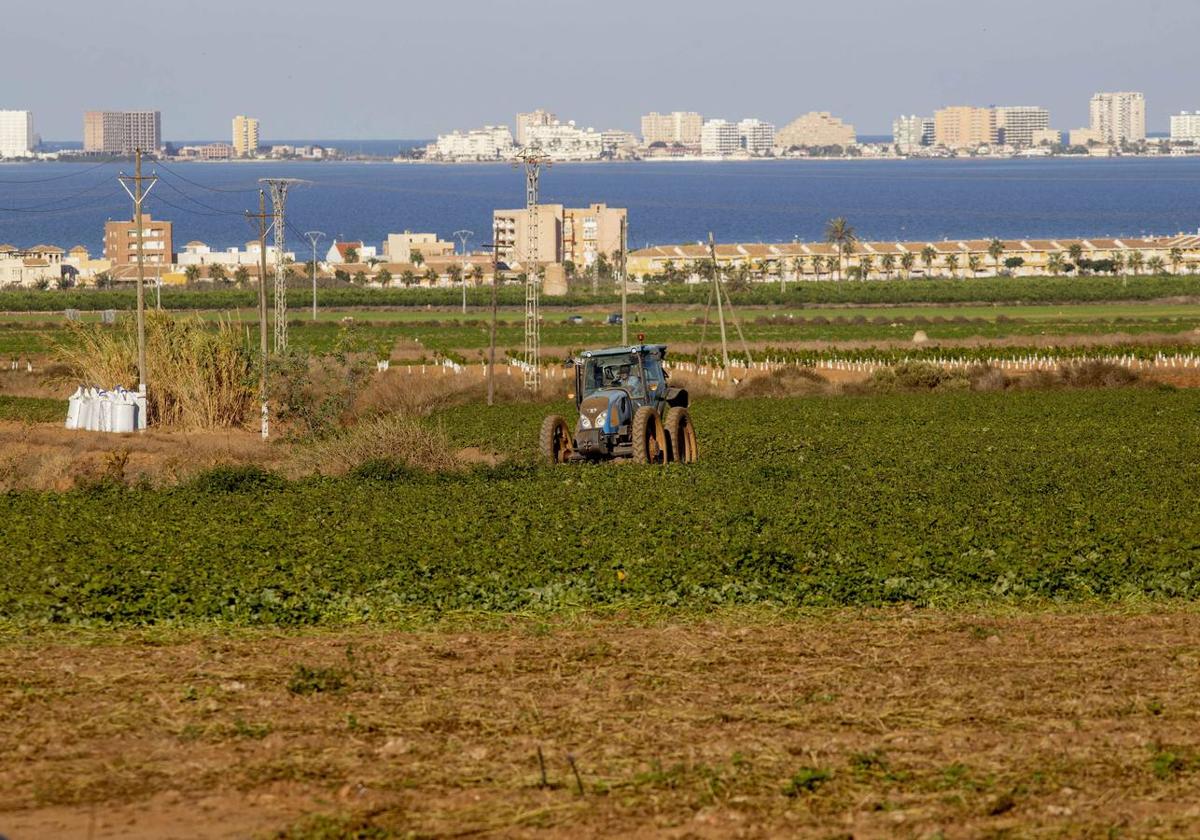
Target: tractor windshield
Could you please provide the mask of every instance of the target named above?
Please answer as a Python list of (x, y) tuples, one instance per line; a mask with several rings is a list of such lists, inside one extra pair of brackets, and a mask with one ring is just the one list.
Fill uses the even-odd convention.
[(583, 374), (583, 392), (585, 396), (607, 388), (627, 388), (635, 398), (644, 396), (645, 388), (640, 360), (635, 354), (627, 353), (588, 358), (585, 363)]

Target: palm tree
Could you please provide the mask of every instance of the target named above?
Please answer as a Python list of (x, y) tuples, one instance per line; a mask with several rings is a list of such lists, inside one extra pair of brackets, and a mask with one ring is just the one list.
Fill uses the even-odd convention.
[(1165, 269), (1165, 263), (1162, 257), (1157, 255), (1150, 258), (1147, 264), (1147, 267), (1152, 275), (1158, 275), (1163, 274)]
[(873, 258), (868, 254), (863, 254), (859, 260), (859, 272), (860, 280), (867, 280), (873, 268)]
[(194, 265), (190, 265), (186, 267), (184, 272), (186, 281), (189, 286), (195, 283), (200, 274), (200, 270), (198, 266)]
[(474, 265), (471, 270), (471, 277), (476, 287), (481, 286), (484, 275), (483, 268), (479, 265)]
[(1136, 275), (1140, 274), (1141, 269), (1145, 262), (1144, 254), (1139, 250), (1132, 250), (1127, 257), (1129, 267), (1132, 273)]
[(1078, 242), (1074, 242), (1068, 247), (1067, 252), (1074, 264), (1078, 267), (1079, 264), (1083, 257), (1083, 249), (1082, 244)]
[(377, 273), (375, 278), (380, 285), (385, 288), (389, 286), (393, 278), (391, 273), (387, 268), (383, 268)]
[(977, 276), (979, 271), (982, 269), (982, 259), (979, 254), (971, 253), (968, 257), (968, 267), (973, 277)]
[(1047, 268), (1052, 276), (1056, 277), (1064, 270), (1064, 259), (1061, 252), (1055, 252), (1050, 254), (1047, 263)]
[(1170, 248), (1169, 258), (1172, 268), (1172, 273), (1179, 274), (1179, 268), (1183, 261), (1183, 253), (1181, 248), (1177, 247)]
[(245, 288), (249, 281), (249, 271), (245, 266), (239, 265), (234, 274), (234, 280), (239, 288)]
[(812, 268), (816, 280), (820, 280), (825, 267), (825, 259), (819, 255), (815, 255), (811, 257)]
[(896, 266), (896, 256), (892, 253), (886, 253), (881, 260), (881, 267), (884, 273), (886, 279), (890, 280), (892, 274)]
[(906, 279), (911, 279), (911, 272), (916, 260), (916, 256), (911, 251), (905, 251), (900, 258), (900, 264), (905, 274)]
[(425, 260), (420, 250), (412, 250), (410, 258), (411, 263), (418, 268), (424, 264)]
[(957, 276), (956, 272), (958, 267), (958, 260), (957, 255), (953, 253), (950, 253), (945, 256), (943, 261), (950, 272), (952, 278), (956, 278)]
[(837, 217), (828, 222), (825, 229), (825, 238), (827, 243), (834, 245), (837, 258), (835, 265), (835, 270), (840, 280), (841, 261), (843, 256), (848, 256), (854, 252), (854, 246), (857, 241), (857, 235), (854, 229), (844, 217)]
[(348, 264), (356, 264), (359, 260), (359, 254), (357, 248), (351, 247), (346, 249), (345, 254), (345, 262)]
[(423, 279), (426, 280), (431, 287), (436, 285), (439, 279), (438, 274), (431, 266), (424, 271)]
[(798, 281), (802, 279), (805, 261), (804, 256), (796, 256), (792, 261), (792, 267), (794, 278)]
[(214, 264), (209, 267), (209, 278), (215, 283), (224, 282), (227, 276), (224, 266), (218, 264)]
[(1115, 273), (1123, 276), (1126, 265), (1126, 258), (1124, 253), (1120, 251), (1113, 252), (1112, 260)]
[(931, 245), (926, 245), (921, 252), (921, 259), (926, 271), (927, 277), (937, 256), (937, 250)]
[(1003, 242), (998, 238), (992, 238), (987, 247), (987, 252), (993, 261), (996, 275), (1000, 275), (1000, 260), (1004, 253), (1005, 248)]
[(418, 281), (413, 271), (409, 270), (405, 270), (401, 276), (401, 282), (406, 287), (410, 287)]

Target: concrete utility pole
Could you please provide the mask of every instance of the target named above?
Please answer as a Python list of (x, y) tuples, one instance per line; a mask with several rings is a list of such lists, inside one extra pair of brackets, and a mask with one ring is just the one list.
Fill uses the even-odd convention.
[(550, 159), (537, 144), (522, 149), (517, 155), (517, 164), (524, 164), (526, 177), (527, 243), (524, 265), (526, 276), (525, 336), (524, 349), (524, 383), (526, 388), (536, 393), (540, 387), (540, 326), (539, 281), (537, 270), (537, 262), (539, 258), (539, 214), (538, 209), (540, 173), (543, 166), (550, 167)]
[(620, 245), (618, 275), (621, 286), (621, 310), (622, 332), (622, 345), (628, 345), (628, 332), (627, 327), (628, 321), (627, 302), (627, 220), (623, 215), (620, 225)]
[(497, 290), (499, 279), (497, 235), (497, 227), (494, 222), (493, 232), (492, 253), (491, 317), (487, 377), (487, 405), (490, 407), (494, 405), (495, 361), (498, 308), (498, 294)]
[(303, 234), (311, 241), (313, 258), (311, 271), (312, 287), (312, 320), (317, 321), (317, 280), (316, 276), (317, 260), (317, 242), (326, 235), (322, 232), (318, 231), (310, 231)]
[(461, 243), (462, 269), (461, 283), (462, 287), (462, 313), (465, 315), (467, 311), (467, 242), (473, 235), (473, 231), (463, 229), (453, 232)]
[(734, 312), (732, 300), (724, 287), (717, 258), (713, 236), (710, 231), (708, 245), (712, 273), (712, 283), (703, 321), (700, 341), (697, 351), (697, 365), (702, 364), (705, 339), (710, 309), (715, 295), (717, 307), (723, 366), (727, 371), (730, 364), (728, 353), (723, 298), (729, 309), (730, 317), (737, 331), (748, 364), (752, 364), (752, 357), (742, 330)]
[(259, 179), (260, 183), (266, 183), (271, 192), (274, 221), (274, 236), (276, 250), (274, 348), (276, 352), (286, 351), (288, 342), (286, 268), (284, 261), (285, 229), (285, 208), (287, 192), (294, 185), (302, 182), (298, 179)]
[[(147, 369), (145, 341), (144, 250), (143, 216), (142, 211), (143, 201), (157, 181), (156, 175), (144, 179), (141, 173), (142, 151), (139, 147), (135, 152), (135, 174), (132, 179), (122, 173), (118, 177), (119, 183), (134, 202), (134, 220), (136, 228), (137, 254), (136, 312), (138, 353), (139, 393), (145, 396), (147, 392)], [(129, 182), (134, 185), (130, 190)]]

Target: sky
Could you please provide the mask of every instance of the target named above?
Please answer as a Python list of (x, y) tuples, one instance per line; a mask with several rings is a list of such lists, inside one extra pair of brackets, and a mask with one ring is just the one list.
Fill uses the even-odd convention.
[(829, 110), (854, 125), (860, 134), (889, 134), (894, 117), (953, 104), (1046, 106), (1056, 129), (1086, 125), (1089, 96), (1099, 90), (1140, 90), (1146, 94), (1149, 131), (1166, 131), (1169, 113), (1200, 109), (1200, 89), (1192, 59), (1200, 12), (1198, 0), (1003, 0), (997, 3), (939, 0), (754, 0), (738, 3), (709, 0), (462, 0), (434, 3), (399, 0), (290, 0), (280, 3), (227, 2), (146, 4), (143, 0), (58, 0), (54, 4), (7, 4), (1, 19), (10, 37), (0, 53), (0, 107), (33, 110), (36, 131), (46, 140), (80, 140), (84, 110), (160, 109), (165, 140), (228, 139), (231, 118), (241, 112), (261, 119), (262, 139), (428, 139), (456, 128), (514, 122), (514, 113), (542, 107), (584, 126), (638, 130), (641, 113), (693, 109), (709, 117), (765, 119), (780, 125), (809, 110)]

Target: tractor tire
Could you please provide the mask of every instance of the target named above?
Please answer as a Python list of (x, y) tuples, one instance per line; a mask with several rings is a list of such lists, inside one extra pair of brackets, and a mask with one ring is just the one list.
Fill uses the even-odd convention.
[(661, 421), (655, 409), (650, 406), (643, 406), (637, 410), (633, 417), (632, 432), (633, 462), (643, 464), (659, 464), (666, 463), (667, 455), (666, 435)]
[(540, 451), (545, 461), (550, 464), (561, 464), (567, 461), (573, 450), (573, 442), (569, 428), (565, 419), (560, 415), (550, 415), (543, 421), (539, 439)]
[(681, 463), (694, 463), (698, 457), (697, 437), (688, 409), (683, 407), (673, 407), (668, 412), (665, 423), (669, 457), (670, 462)]

